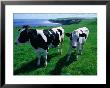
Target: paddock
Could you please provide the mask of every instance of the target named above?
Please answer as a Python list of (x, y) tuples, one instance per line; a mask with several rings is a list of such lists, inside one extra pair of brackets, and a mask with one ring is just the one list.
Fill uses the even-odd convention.
[[(70, 32), (78, 28), (85, 26), (88, 28), (90, 33), (86, 43), (85, 42), (84, 49), (81, 56), (79, 57), (77, 61), (75, 60), (74, 59), (74, 50), (71, 56), (71, 58), (69, 62), (66, 62), (65, 60), (67, 57), (67, 51), (69, 47), (69, 38), (65, 36), (64, 41), (62, 48), (62, 52), (63, 54), (61, 55), (57, 53), (57, 49), (53, 48), (50, 48), (49, 51), (48, 59), (48, 63), (47, 67), (45, 67), (41, 65), (40, 67), (36, 67), (36, 60), (37, 62), (35, 50), (32, 47), (30, 43), (26, 43), (19, 46), (14, 45), (13, 51), (14, 53), (14, 64), (13, 62), (14, 70), (14, 75), (97, 75), (97, 20), (82, 20), (79, 24), (75, 24), (65, 25), (61, 26), (65, 29), (65, 32)], [(17, 29), (18, 28), (14, 28), (14, 41), (15, 41), (18, 34)], [(53, 27), (49, 27), (45, 26), (46, 27), (40, 26), (42, 27), (35, 27), (38, 29), (46, 29), (51, 28)], [(44, 63), (44, 61), (42, 58), (41, 63)]]

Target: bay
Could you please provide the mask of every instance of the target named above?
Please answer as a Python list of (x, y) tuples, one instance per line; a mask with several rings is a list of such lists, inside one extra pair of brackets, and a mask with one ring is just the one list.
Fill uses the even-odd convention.
[(36, 27), (41, 26), (61, 26), (63, 24), (57, 23), (53, 23), (51, 22), (47, 19), (14, 19), (13, 21), (13, 25), (16, 26), (21, 26), (25, 25), (36, 26)]

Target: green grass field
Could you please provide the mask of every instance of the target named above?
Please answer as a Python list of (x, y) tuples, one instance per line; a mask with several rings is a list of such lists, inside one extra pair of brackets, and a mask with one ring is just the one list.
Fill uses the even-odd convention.
[[(82, 20), (79, 24), (63, 25), (62, 27), (64, 28), (65, 32), (71, 32), (76, 29), (82, 27), (88, 27), (89, 31), (90, 31), (89, 34), (88, 38), (84, 46), (84, 49), (81, 56), (79, 57), (77, 61), (74, 61), (72, 57), (74, 56), (71, 56), (71, 60), (68, 62), (67, 62), (64, 60), (68, 57), (66, 55), (68, 51), (69, 45), (69, 38), (65, 36), (63, 45), (62, 50), (63, 48), (63, 53), (62, 55), (58, 54), (57, 49), (55, 48), (50, 49), (49, 52), (48, 59), (48, 63), (47, 67), (44, 67), (43, 65), (40, 67), (36, 67), (36, 63), (37, 61), (36, 57), (36, 53), (34, 49), (33, 48), (30, 43), (26, 43), (21, 45), (14, 45), (13, 51), (14, 53), (14, 60), (13, 64), (14, 68), (14, 75), (97, 75), (97, 21), (95, 20)], [(14, 29), (14, 41), (15, 41), (18, 35), (18, 29), (16, 26)], [(50, 27), (38, 27), (38, 29), (44, 28), (45, 29), (52, 28)], [(42, 58), (41, 63), (42, 65), (44, 61), (44, 60)]]

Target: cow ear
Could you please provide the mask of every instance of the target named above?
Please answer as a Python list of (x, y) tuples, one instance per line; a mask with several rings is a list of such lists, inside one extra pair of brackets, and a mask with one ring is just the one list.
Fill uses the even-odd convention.
[(69, 37), (71, 36), (71, 33), (65, 33), (66, 36)]
[(27, 26), (23, 25), (22, 28), (25, 28)]
[(31, 27), (28, 25), (23, 25), (22, 29), (23, 28), (27, 29)]
[(25, 26), (28, 28), (30, 28), (30, 26), (28, 25)]
[(21, 29), (18, 29), (19, 32)]

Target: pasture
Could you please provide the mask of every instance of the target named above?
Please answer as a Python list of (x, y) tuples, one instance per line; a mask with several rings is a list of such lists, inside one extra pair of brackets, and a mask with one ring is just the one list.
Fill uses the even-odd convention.
[[(54, 48), (49, 49), (48, 62), (47, 68), (42, 65), (39, 67), (36, 66), (37, 59), (36, 58), (36, 53), (34, 49), (29, 42), (24, 44), (19, 45), (15, 45), (13, 46), (14, 58), (13, 67), (14, 69), (13, 74), (16, 75), (97, 75), (97, 20), (90, 19), (88, 20), (82, 20), (79, 24), (63, 25), (62, 27), (64, 28), (65, 32), (71, 32), (76, 29), (84, 26), (88, 28), (90, 32), (87, 40), (84, 46), (84, 48), (82, 54), (78, 59), (79, 60), (74, 60), (74, 58), (72, 54), (71, 56), (71, 60), (68, 62), (65, 61), (67, 57), (67, 54), (69, 46), (69, 38), (65, 36), (64, 41), (62, 48), (63, 49), (63, 53), (62, 55), (58, 54), (57, 50), (58, 49)], [(13, 32), (13, 41), (15, 41), (18, 35), (18, 27), (14, 27)], [(50, 27), (44, 26), (46, 27), (41, 26), (43, 27), (35, 27), (38, 29), (47, 29), (52, 27)], [(43, 64), (43, 58), (41, 63)]]

